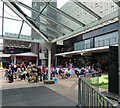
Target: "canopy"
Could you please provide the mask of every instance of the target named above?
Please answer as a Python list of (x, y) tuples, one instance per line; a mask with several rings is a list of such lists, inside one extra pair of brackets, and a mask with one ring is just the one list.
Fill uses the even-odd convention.
[(12, 55), (10, 54), (0, 54), (0, 57), (10, 57)]
[[(48, 42), (52, 42), (53, 43), (57, 41), (62, 39), (64, 40), (71, 37), (90, 31), (108, 24), (118, 20), (118, 10), (119, 0), (114, 0), (116, 1), (110, 0), (100, 0), (98, 1), (94, 0), (90, 0), (89, 2), (86, 0), (68, 0), (65, 5), (60, 8), (57, 7), (57, 0), (6, 0), (1, 0), (0, 3), (0, 17), (1, 31), (0, 37), (4, 39), (18, 40), (27, 41), (40, 42), (42, 39)], [(7, 11), (9, 10), (13, 10), (11, 12)], [(15, 25), (13, 24), (17, 24), (17, 28)], [(32, 32), (31, 30), (32, 27)]]
[(14, 54), (11, 56), (23, 56), (26, 57), (24, 56), (29, 57), (38, 57), (38, 55), (32, 52), (26, 52), (26, 53)]

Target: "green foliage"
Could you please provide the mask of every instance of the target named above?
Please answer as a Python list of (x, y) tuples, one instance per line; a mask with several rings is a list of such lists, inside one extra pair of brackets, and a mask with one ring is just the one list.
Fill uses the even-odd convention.
[(99, 87), (104, 89), (108, 89), (108, 84), (102, 84), (104, 85), (100, 85)]
[(90, 82), (91, 82), (92, 85), (104, 85), (108, 84), (108, 77), (109, 76), (105, 75), (100, 77), (95, 77), (91, 78)]

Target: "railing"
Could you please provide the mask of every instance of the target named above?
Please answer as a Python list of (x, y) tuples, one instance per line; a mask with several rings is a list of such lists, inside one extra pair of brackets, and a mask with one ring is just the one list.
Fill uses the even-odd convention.
[(92, 86), (88, 82), (84, 77), (80, 77), (79, 79), (78, 86), (78, 106), (85, 107), (89, 107), (87, 108), (92, 107), (97, 107), (100, 108), (98, 107), (103, 108), (105, 107), (108, 108), (110, 107), (111, 108), (115, 107), (114, 108), (118, 107), (118, 104), (113, 103), (113, 101), (112, 101), (105, 96)]
[(89, 49), (90, 47), (90, 43), (85, 43), (87, 44), (78, 45), (75, 50), (80, 50)]
[(117, 38), (116, 37), (112, 37), (114, 38), (110, 38), (101, 40), (95, 42), (95, 47), (100, 47), (105, 46), (114, 45), (118, 43)]
[[(104, 40), (95, 41), (94, 44), (95, 48), (100, 47), (107, 46), (114, 45), (118, 43), (117, 37), (112, 37), (114, 38), (102, 39)], [(79, 44), (73, 48), (75, 49), (73, 50), (82, 50), (91, 48), (90, 44), (92, 43), (86, 43), (84, 44)]]

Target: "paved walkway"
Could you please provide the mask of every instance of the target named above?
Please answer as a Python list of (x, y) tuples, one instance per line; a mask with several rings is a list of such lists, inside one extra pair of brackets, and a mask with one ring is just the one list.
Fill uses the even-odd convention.
[[(2, 88), (3, 94), (2, 92), (3, 101), (3, 105), (12, 105), (14, 106), (18, 104), (19, 106), (21, 105), (30, 106), (31, 104), (37, 106), (75, 106), (77, 103), (77, 84), (77, 78), (75, 77), (71, 77), (73, 78), (63, 79), (59, 78), (59, 82), (58, 83), (49, 85), (50, 84), (43, 84), (43, 82), (33, 83), (29, 83), (26, 81), (15, 80), (13, 83), (7, 83), (7, 81), (3, 79), (1, 82), (2, 84)], [(19, 97), (19, 99), (15, 101), (21, 101), (19, 102), (15, 102), (13, 105), (13, 102), (11, 103), (10, 99), (13, 99), (14, 102), (16, 98)], [(29, 101), (24, 101), (27, 100)], [(20, 94), (21, 92), (21, 96)], [(14, 91), (16, 92), (13, 92)]]

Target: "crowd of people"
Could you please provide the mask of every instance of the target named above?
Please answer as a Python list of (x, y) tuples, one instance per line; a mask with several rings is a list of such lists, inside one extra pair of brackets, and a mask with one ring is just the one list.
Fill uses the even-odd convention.
[[(42, 66), (36, 66), (35, 64), (31, 64), (27, 65), (23, 62), (20, 64), (12, 64), (12, 63), (6, 67), (5, 71), (4, 72), (5, 79), (9, 81), (9, 83), (11, 83), (15, 80), (13, 79), (18, 79), (22, 81), (27, 80), (28, 80), (28, 82), (34, 81), (35, 82), (46, 80), (48, 79), (48, 67)], [(87, 66), (80, 68), (76, 67), (72, 68), (74, 67), (70, 64), (71, 65), (66, 65), (66, 67), (63, 67), (62, 65), (55, 67), (51, 66), (51, 70), (50, 75), (51, 75), (50, 79), (52, 80), (53, 79), (57, 79), (60, 75), (62, 79), (70, 77), (74, 75), (76, 75), (78, 77), (81, 75), (91, 73), (102, 72), (102, 71), (99, 67), (96, 71), (93, 67), (89, 66)]]
[(5, 70), (4, 71), (5, 74), (4, 75), (6, 80), (10, 81), (8, 82), (10, 83), (14, 81), (14, 79), (20, 79), (21, 81), (28, 80), (28, 82), (32, 81), (33, 80), (35, 82), (41, 81), (45, 79), (46, 77), (47, 72), (47, 68), (38, 66), (38, 68), (35, 64), (25, 65), (25, 63), (23, 62), (20, 64), (13, 64), (11, 63), (10, 65), (6, 66)]

